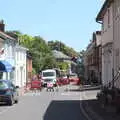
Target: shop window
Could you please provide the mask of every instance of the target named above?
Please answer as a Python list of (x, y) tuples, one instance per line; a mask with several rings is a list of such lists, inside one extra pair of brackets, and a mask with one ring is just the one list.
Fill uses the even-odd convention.
[(3, 79), (3, 72), (0, 72), (0, 79)]

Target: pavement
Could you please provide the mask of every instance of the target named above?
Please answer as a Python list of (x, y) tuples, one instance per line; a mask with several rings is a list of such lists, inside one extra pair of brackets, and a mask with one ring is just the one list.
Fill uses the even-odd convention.
[(84, 110), (88, 116), (89, 117), (88, 120), (120, 120), (120, 114), (116, 113), (116, 111), (115, 107), (108, 105), (110, 106), (107, 106), (103, 107), (101, 103), (97, 100), (96, 96), (97, 94), (100, 90), (92, 89), (90, 91), (90, 87), (89, 86), (89, 90), (87, 90), (83, 91), (82, 95), (83, 103), (82, 101), (82, 106), (84, 109)]
[(72, 91), (77, 91), (81, 93), (81, 97), (82, 103), (81, 108), (84, 110), (82, 110), (87, 119), (88, 120), (120, 120), (120, 114), (115, 112), (117, 111), (116, 110), (114, 106), (108, 105), (110, 106), (106, 106), (102, 107), (104, 106), (100, 103), (101, 102), (97, 100), (96, 96), (99, 91), (100, 93), (100, 86), (88, 85), (84, 85), (86, 86), (76, 87), (77, 86), (71, 87), (73, 88), (69, 90)]

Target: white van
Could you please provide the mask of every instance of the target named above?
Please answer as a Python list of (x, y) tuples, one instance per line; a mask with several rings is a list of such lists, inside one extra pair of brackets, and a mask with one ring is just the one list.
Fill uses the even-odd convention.
[(52, 69), (46, 69), (48, 70), (43, 70), (42, 73), (42, 84), (45, 88), (46, 87), (48, 82), (52, 82), (55, 86), (56, 84), (57, 79), (56, 70)]

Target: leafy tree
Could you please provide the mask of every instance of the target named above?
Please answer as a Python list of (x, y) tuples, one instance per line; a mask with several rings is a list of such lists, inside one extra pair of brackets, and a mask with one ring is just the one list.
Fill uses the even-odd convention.
[(66, 70), (64, 71), (68, 70), (69, 67), (68, 62), (57, 62), (58, 69), (59, 68), (62, 70)]
[(85, 51), (83, 50), (79, 52), (79, 56), (77, 62), (77, 72), (78, 76), (81, 80), (83, 83), (84, 79), (84, 62), (83, 64), (84, 60), (83, 62), (84, 56)]
[(52, 52), (47, 43), (44, 39), (39, 36), (32, 37), (32, 36), (25, 34), (19, 33), (21, 32), (16, 32), (16, 33), (18, 36), (19, 41), (20, 45), (21, 45), (29, 49), (30, 54), (31, 52), (33, 63), (33, 68), (34, 72), (33, 70), (34, 73), (38, 72), (43, 69), (50, 68), (54, 68), (52, 67), (56, 66), (55, 58), (53, 57)]
[(31, 52), (33, 63), (33, 72), (35, 73), (40, 71), (41, 70), (49, 68), (57, 68), (55, 67), (62, 69), (60, 70), (64, 70), (68, 69), (68, 63), (64, 62), (56, 62), (56, 61), (52, 53), (52, 50), (57, 50), (62, 52), (68, 56), (73, 57), (73, 56), (77, 56), (79, 55), (74, 49), (67, 46), (63, 43), (57, 40), (53, 41), (49, 41), (48, 43), (42, 38), (39, 36), (33, 36), (35, 37), (25, 34), (20, 33), (22, 32), (16, 31), (7, 31), (7, 34), (17, 39), (18, 39), (19, 44), (29, 49), (30, 54)]

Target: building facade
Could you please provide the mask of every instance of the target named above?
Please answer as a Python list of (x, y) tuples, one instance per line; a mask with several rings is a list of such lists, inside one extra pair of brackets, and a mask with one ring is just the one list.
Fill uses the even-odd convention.
[[(4, 22), (2, 21), (0, 21), (0, 72), (3, 72), (3, 79), (13, 80), (11, 81), (15, 82), (15, 48), (17, 41), (13, 38), (11, 37), (6, 34), (5, 35), (4, 28)], [(9, 69), (8, 67), (9, 65)]]
[(27, 49), (23, 47), (20, 46), (18, 42), (17, 36), (13, 33), (12, 32), (8, 34), (8, 33), (5, 32), (5, 26), (3, 21), (0, 21), (0, 73), (2, 73), (2, 75), (0, 79), (5, 79), (10, 80), (17, 86), (22, 87), (26, 85), (26, 53)]
[(108, 86), (111, 81), (112, 83), (113, 77), (113, 72), (114, 66), (113, 62), (114, 50), (113, 41), (114, 43), (113, 39), (114, 41), (113, 26), (113, 4), (112, 0), (106, 0), (98, 15), (96, 19), (97, 22), (101, 24), (102, 35), (101, 33), (102, 39), (101, 37), (102, 41), (102, 83), (104, 86)]
[(101, 84), (101, 80), (102, 70), (101, 66), (102, 62), (101, 63), (102, 58), (101, 53), (102, 55), (101, 42), (101, 31), (97, 31), (96, 33), (93, 33), (93, 36), (91, 42), (88, 46), (86, 51), (84, 55), (84, 63), (85, 71), (84, 75), (86, 80), (86, 82), (91, 83), (96, 83)]
[(27, 51), (27, 83), (29, 83), (32, 79), (32, 56), (29, 51), (28, 53)]
[(22, 87), (26, 86), (27, 76), (26, 77), (27, 73), (26, 70), (27, 66), (26, 63), (27, 59), (25, 58), (27, 58), (27, 54), (25, 53), (27, 53), (27, 49), (19, 45), (16, 45), (15, 58), (16, 63), (15, 64), (15, 77), (16, 79), (15, 84), (20, 87)]
[[(114, 76), (117, 74), (120, 68), (120, 0), (113, 0), (112, 5), (113, 3), (113, 22), (114, 20), (113, 25), (114, 27), (113, 28), (114, 32), (113, 30), (114, 38), (114, 59), (113, 57), (114, 61), (113, 60), (114, 64)], [(120, 78), (119, 76), (118, 80), (115, 81), (114, 84), (115, 87), (120, 89)]]

